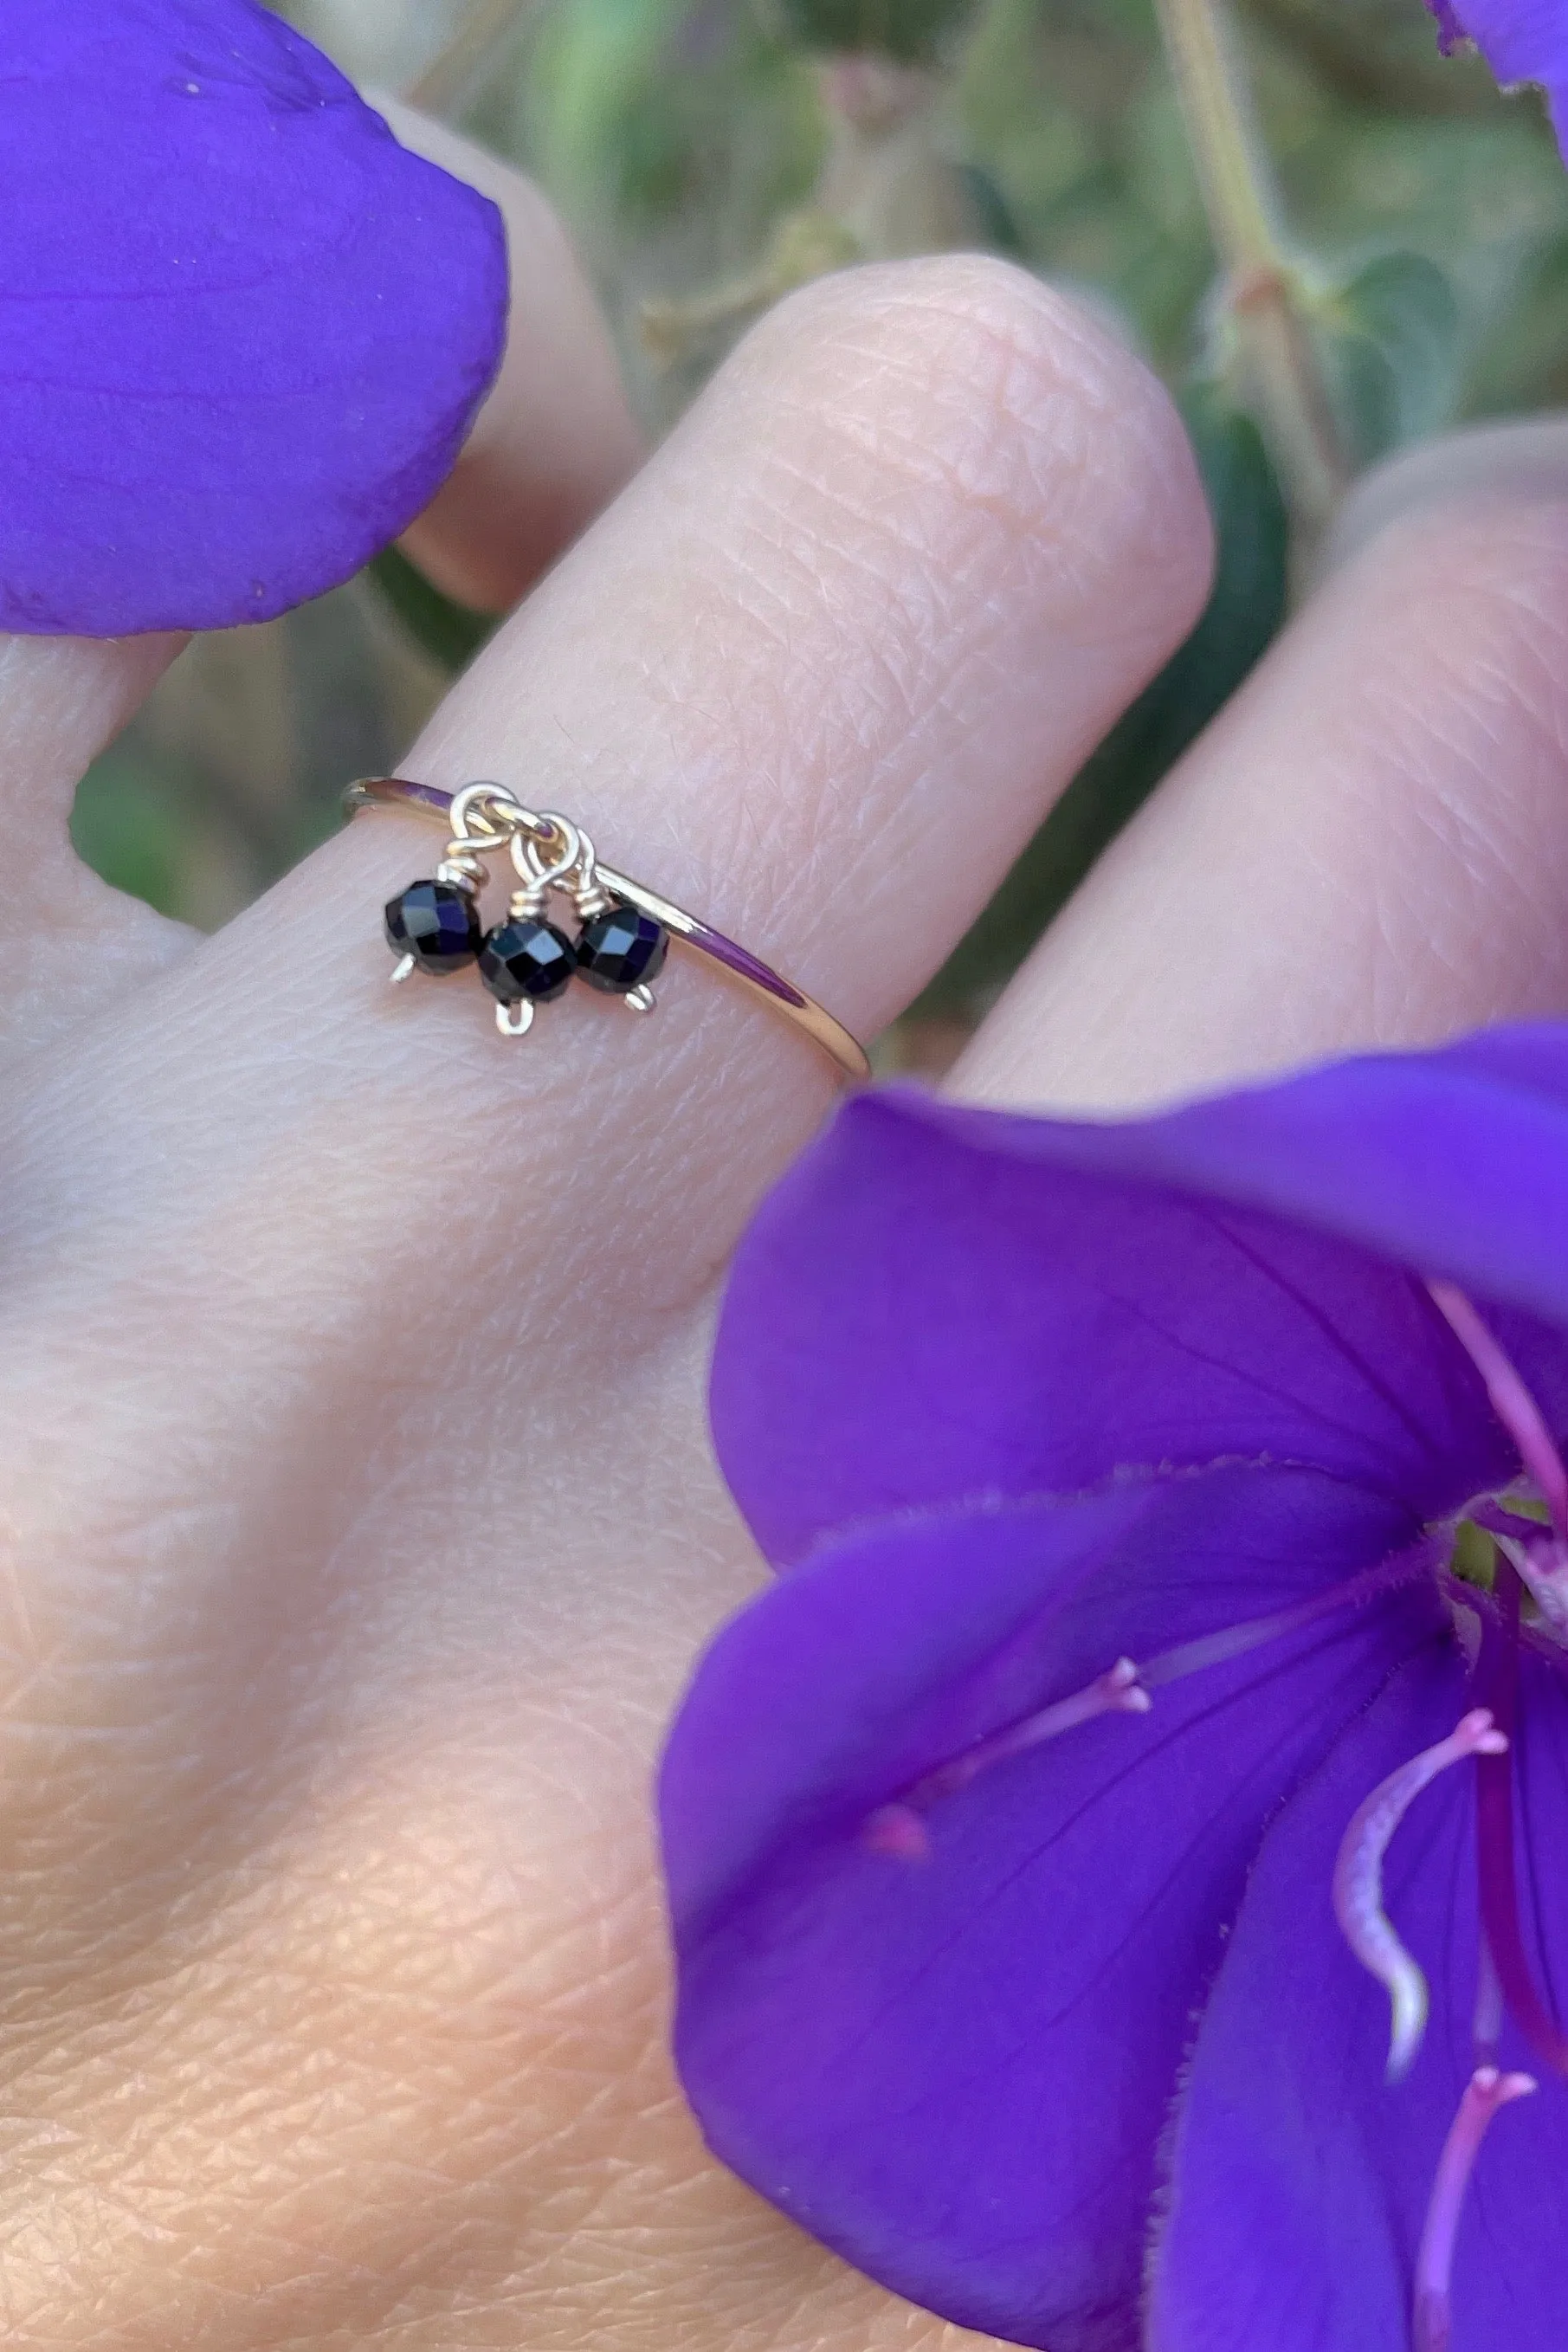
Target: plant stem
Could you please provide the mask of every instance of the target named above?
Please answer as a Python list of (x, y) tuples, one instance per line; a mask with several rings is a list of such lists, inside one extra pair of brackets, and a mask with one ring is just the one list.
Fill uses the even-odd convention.
[(436, 119), (450, 121), (462, 114), (476, 95), (496, 55), (537, 0), (476, 0), (455, 33), (404, 93), (407, 102)]
[(1282, 231), (1273, 175), (1253, 115), (1224, 0), (1155, 0), (1161, 31), (1182, 104), (1207, 218), (1225, 280), (1224, 301), (1252, 397), (1296, 517), (1309, 535), (1320, 531), (1344, 495), (1351, 477), (1308, 335), (1294, 299), (1294, 276)]
[(737, 279), (685, 299), (644, 302), (641, 321), (643, 341), (660, 366), (687, 361), (801, 284), (857, 260), (893, 258), (961, 248), (976, 243), (978, 225), (963, 178), (946, 152), (939, 118), (947, 85), (935, 70), (879, 57), (846, 54), (820, 58), (816, 68), (827, 133), (816, 185), (807, 204), (779, 219), (761, 263)]
[(949, 152), (941, 121), (948, 84), (938, 71), (868, 55), (840, 55), (820, 60), (816, 70), (829, 136), (812, 205), (844, 226), (867, 258), (888, 259), (959, 248), (974, 243), (977, 226), (971, 200)]

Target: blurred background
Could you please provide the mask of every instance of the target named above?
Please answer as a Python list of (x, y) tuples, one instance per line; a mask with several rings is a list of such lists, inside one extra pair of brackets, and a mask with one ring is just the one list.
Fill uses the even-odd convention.
[[(852, 259), (977, 245), (1006, 253), (1097, 305), (1168, 379), (1185, 405), (1219, 526), (1223, 561), (1213, 603), (1194, 638), (1095, 757), (919, 1010), (927, 1030), (970, 1022), (1113, 833), (1259, 656), (1311, 565), (1312, 544), (1350, 478), (1389, 448), (1466, 417), (1521, 413), (1568, 396), (1568, 184), (1538, 97), (1504, 98), (1474, 58), (1441, 58), (1422, 0), (1240, 0), (1233, 21), (1205, 1), (1085, 0), (288, 0), (279, 9), (363, 85), (403, 94), (528, 169), (555, 199), (599, 283), (645, 425), (664, 430), (758, 310), (808, 276)], [(486, 625), (444, 603), (395, 554), (348, 586), (273, 625), (200, 639), (81, 787), (74, 824), (79, 848), (111, 881), (202, 927), (218, 924), (333, 828), (346, 780), (392, 767)]]

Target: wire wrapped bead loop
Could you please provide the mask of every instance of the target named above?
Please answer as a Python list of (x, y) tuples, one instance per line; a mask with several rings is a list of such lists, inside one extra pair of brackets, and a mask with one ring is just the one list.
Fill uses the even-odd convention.
[[(871, 1073), (863, 1047), (833, 1015), (745, 948), (632, 877), (602, 865), (586, 832), (564, 815), (529, 811), (499, 783), (479, 780), (451, 794), (411, 779), (363, 778), (349, 787), (344, 797), (349, 814), (379, 807), (406, 807), (443, 823), (449, 835), (446, 853), (431, 879), (413, 884), (386, 907), (386, 936), (398, 960), (392, 977), (399, 982), (418, 971), (439, 976), (475, 962), (497, 1003), (497, 1024), (506, 1035), (523, 1035), (532, 1026), (535, 1008), (564, 993), (575, 976), (642, 1014), (654, 1010), (653, 987), (672, 943), (702, 959), (803, 1031), (849, 1082), (863, 1082)], [(492, 861), (505, 855), (519, 878), (503, 923), (484, 933), (476, 908)], [(550, 906), (565, 900), (579, 926), (575, 940), (549, 916)]]

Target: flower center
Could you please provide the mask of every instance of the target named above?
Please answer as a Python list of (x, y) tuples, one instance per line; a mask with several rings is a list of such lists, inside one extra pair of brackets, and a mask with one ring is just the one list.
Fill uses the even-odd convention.
[(982, 1739), (925, 1776), (864, 1822), (863, 1840), (873, 1851), (917, 1864), (932, 1851), (925, 1820), (932, 1807), (993, 1767), (1104, 1715), (1148, 1713), (1159, 1689), (1425, 1575), (1437, 1576), (1471, 1666), (1474, 1703), (1450, 1732), (1391, 1773), (1355, 1811), (1340, 1845), (1333, 1878), (1334, 1912), (1352, 1952), (1387, 1990), (1392, 2014), (1388, 2080), (1396, 2084), (1417, 2061), (1428, 2015), (1427, 1980), (1384, 1908), (1383, 1858), (1408, 1808), (1444, 1772), (1468, 1764), (1476, 1773), (1477, 1883), (1481, 1930), (1473, 2028), (1474, 2068), (1438, 2158), (1416, 2261), (1412, 2305), (1411, 2352), (1447, 2352), (1450, 2334), (1452, 2256), (1464, 2198), (1488, 2127), (1503, 2107), (1538, 2087), (1531, 2074), (1500, 2070), (1497, 2052), (1506, 2015), (1545, 2068), (1568, 2081), (1568, 2038), (1539, 1993), (1521, 1928), (1516, 1872), (1511, 1750), (1518, 1715), (1520, 1653), (1524, 1641), (1560, 1655), (1568, 1646), (1568, 1470), (1528, 1384), (1469, 1298), (1449, 1283), (1428, 1284), (1433, 1301), (1481, 1377), (1493, 1410), (1516, 1446), (1522, 1476), (1500, 1491), (1474, 1498), (1458, 1519), (1433, 1529), (1406, 1551), (1296, 1606), (1187, 1642), (1143, 1660), (1119, 1657), (1087, 1686)]

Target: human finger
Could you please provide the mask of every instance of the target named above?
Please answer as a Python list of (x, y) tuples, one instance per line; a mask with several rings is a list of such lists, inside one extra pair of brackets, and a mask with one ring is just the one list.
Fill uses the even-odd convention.
[[(521, 1042), (500, 1040), (475, 971), (391, 991), (379, 909), (440, 855), (442, 834), (395, 813), (361, 818), (220, 934), (86, 1027), (0, 1111), (6, 1300), (26, 1381), (11, 1422), (15, 1555), (57, 1559), (65, 1462), (98, 1465), (67, 1549), (104, 1598), (89, 1633), (95, 1650), (132, 1643), (188, 1716), (187, 1632), (161, 1650), (153, 1595), (213, 1597), (218, 1645), (250, 1638), (191, 1493), (214, 1493), (242, 1528), (265, 1517), (268, 1555), (302, 1560), (391, 1508), (379, 1550), (390, 1563), (411, 1516), (492, 1491), (517, 1510), (529, 1461), (572, 1459), (687, 1320), (754, 1198), (831, 1100), (834, 1075), (789, 1024), (690, 960), (670, 972), (653, 1020), (576, 989)], [(781, 311), (463, 681), (411, 766), (438, 784), (498, 772), (589, 825), (607, 857), (710, 918), (871, 1032), (941, 959), (1082, 754), (1185, 627), (1204, 590), (1208, 528), (1190, 456), (1165, 394), (1117, 344), (1019, 272), (969, 260), (916, 265), (830, 281)], [(428, 1608), (424, 1548), (378, 1580)], [(125, 1545), (161, 1548), (155, 1578), (124, 1574)], [(179, 1835), (177, 1811), (141, 1806), (150, 1836)]]
[(1343, 567), (1396, 522), (1470, 498), (1554, 503), (1568, 492), (1568, 426), (1560, 417), (1542, 416), (1470, 425), (1438, 438), (1412, 445), (1364, 476), (1332, 522), (1319, 554), (1316, 575), (1322, 581)]
[(454, 472), (434, 500), (403, 537), (408, 552), (435, 583), (460, 603), (501, 612), (516, 603), (540, 571), (610, 499), (633, 469), (643, 453), (611, 336), (584, 269), (559, 217), (534, 184), (486, 151), (401, 103), (377, 100), (402, 143), (479, 189), (499, 205), (506, 220), (512, 272), (511, 332), (503, 366)]
[[(858, 1028), (873, 1034), (940, 961), (1079, 761), (1189, 623), (1206, 579), (1208, 523), (1188, 450), (1165, 394), (1119, 344), (1022, 273), (981, 260), (922, 263), (831, 280), (786, 306), (753, 339), (677, 435), (462, 681), (409, 764), (436, 784), (491, 773), (588, 825), (603, 856), (747, 943)], [(658, 1267), (666, 1297), (701, 1288), (755, 1193), (822, 1110), (830, 1079), (789, 1027), (688, 961), (671, 973), (658, 1021), (637, 1024), (584, 990), (549, 1012), (526, 1046), (499, 1045), (475, 977), (388, 993), (379, 906), (439, 856), (440, 836), (396, 814), (361, 820), (128, 1011), (100, 1066), (90, 1040), (68, 1084), (88, 1088), (103, 1139), (90, 1176), (38, 1162), (40, 1215), (70, 1216), (69, 1195), (125, 1181), (155, 1203), (234, 1152), (220, 1098), (273, 1158), (298, 1121), (350, 1190), (385, 1188), (353, 1143), (436, 1087), (463, 1153), (417, 1157), (401, 1173), (402, 1246), (422, 1253), (434, 1221), (454, 1249), (496, 1247), (476, 1162), (556, 1201), (553, 1169), (598, 1165), (607, 1134), (641, 1136), (635, 1186), (575, 1187), (551, 1224), (573, 1234), (564, 1255), (528, 1240), (530, 1280), (571, 1286), (607, 1230)], [(142, 1186), (149, 1150), (164, 1181)]]
[(1343, 1049), (1423, 1044), (1488, 1021), (1562, 1012), (1568, 991), (1568, 709), (1561, 688), (1568, 626), (1568, 443), (1556, 427), (1557, 471), (1547, 475), (1539, 441), (1521, 488), (1511, 448), (1498, 485), (1473, 471), (1415, 508), (1395, 512), (1333, 574), (1251, 678), (1096, 868), (1015, 981), (954, 1075), (959, 1087), (989, 1097), (1112, 1108), (1211, 1087)]
[[(712, 2173), (676, 2110), (662, 2040), (663, 1970), (645, 1815), (650, 1750), (696, 1643), (751, 1572), (706, 1461), (700, 1414), (701, 1297), (750, 1201), (829, 1100), (832, 1078), (789, 1026), (688, 961), (644, 1024), (580, 992), (503, 1045), (473, 976), (389, 992), (378, 905), (438, 855), (441, 835), (391, 814), (368, 818), (33, 1076), (0, 1121), (7, 1319), (0, 1781), (13, 1850), (11, 2084), (31, 2137), (10, 2186), (13, 2237), (47, 2217), (12, 2292), (23, 2335), (162, 2327), (174, 2277), (184, 2332), (224, 2343), (451, 2341), (454, 2324), (535, 2347), (610, 2341), (630, 2306), (660, 2336), (719, 2350), (747, 2297), (706, 2312), (705, 2264), (744, 2262), (758, 2352), (813, 2343), (923, 2340)], [(868, 1031), (916, 988), (985, 898), (1060, 784), (1188, 623), (1205, 588), (1207, 525), (1190, 457), (1165, 395), (1119, 346), (1021, 274), (970, 260), (834, 279), (782, 310), (474, 668), (409, 766), (444, 786), (488, 772), (587, 823), (606, 856), (719, 923)], [(126, 2136), (183, 2151), (173, 2189), (149, 2189)], [(74, 2117), (68, 2177), (48, 2173), (59, 2102)], [(81, 2019), (135, 2013), (108, 2056)], [(78, 2258), (86, 2221), (112, 2190), (117, 2218)], [(66, 1955), (40, 1990), (36, 1952)]]
[[(113, 2333), (186, 2278), (185, 2327), (226, 2342), (375, 2336), (388, 2309), (473, 2310), (502, 2342), (606, 2342), (629, 2291), (698, 2330), (692, 2282), (706, 2255), (755, 2242), (741, 2194), (715, 2189), (669, 2089), (644, 1788), (658, 1719), (703, 1632), (749, 1574), (701, 1444), (700, 1298), (749, 1202), (830, 1099), (832, 1078), (790, 1027), (688, 961), (646, 1023), (578, 992), (520, 1045), (498, 1040), (475, 975), (389, 992), (379, 905), (439, 855), (441, 834), (391, 814), (361, 819), (238, 921), (52, 1055), (0, 1117), (7, 1319), (0, 1769), (8, 1837), (30, 1856), (5, 1948), (71, 1953), (16, 2031), (72, 2086), (81, 2153), (47, 2198), (51, 2250), (120, 2182), (132, 2216), (82, 2262), (31, 2264), (15, 2294), (38, 2339), (85, 2307)], [(1019, 272), (950, 261), (831, 281), (782, 311), (479, 662), (410, 766), (439, 784), (495, 773), (588, 824), (606, 856), (719, 923), (867, 1030), (892, 1013), (946, 950), (1081, 756), (1185, 628), (1204, 591), (1207, 526), (1190, 458), (1165, 395), (1121, 348)], [(758, 2264), (758, 2346), (789, 2346), (795, 2286), (821, 2294), (823, 2342), (866, 2340), (829, 2318), (824, 2258), (772, 2236)], [(175, 2116), (190, 2158), (151, 2252), (125, 2147), (127, 2068), (148, 2138)], [(151, 1982), (147, 2025), (101, 2069), (72, 2019)], [(334, 2085), (324, 2133), (299, 2131), (299, 2084)], [(607, 2171), (628, 2186), (593, 2222), (561, 2228)], [(23, 2101), (45, 2147), (56, 2095), (33, 2075)], [(13, 2212), (36, 2216), (44, 2181), (13, 2179)], [(217, 2034), (225, 2066), (192, 2063)]]
[(189, 935), (141, 904), (110, 889), (73, 854), (68, 834), (68, 814), (80, 774), (134, 714), (184, 641), (166, 634), (114, 641), (18, 636), (0, 637), (0, 824), (5, 828), (7, 889), (0, 905), (0, 950), (5, 971), (0, 1052), (10, 1058), (30, 1048), (73, 1017), (83, 984), (101, 1001), (117, 999), (130, 982), (171, 959)]

